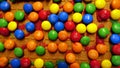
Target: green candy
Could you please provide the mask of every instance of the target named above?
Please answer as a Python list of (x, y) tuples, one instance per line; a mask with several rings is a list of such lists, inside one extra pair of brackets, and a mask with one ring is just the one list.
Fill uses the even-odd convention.
[(39, 55), (44, 55), (45, 53), (45, 48), (42, 46), (37, 46), (36, 50), (34, 51)]
[(96, 10), (96, 6), (94, 4), (90, 3), (91, 4), (87, 4), (86, 7), (86, 12), (90, 14), (93, 14)]
[(23, 50), (20, 48), (18, 47), (14, 49), (14, 52), (15, 56), (20, 57), (24, 56), (23, 55)]
[(4, 45), (1, 41), (0, 44), (0, 52), (4, 51)]
[(116, 55), (112, 56), (111, 60), (113, 65), (118, 66), (120, 66), (120, 56), (119, 55)]
[(0, 19), (0, 27), (7, 27), (8, 23), (5, 19)]
[(16, 20), (21, 21), (24, 19), (24, 12), (18, 10), (18, 11), (15, 12), (15, 16), (14, 14)]
[(56, 40), (58, 36), (58, 34), (55, 30), (51, 30), (48, 34), (48, 38), (51, 40)]
[(101, 28), (98, 30), (98, 34), (101, 38), (105, 38), (109, 33), (110, 35), (110, 32), (108, 28)]
[(84, 8), (84, 5), (81, 3), (76, 3), (74, 6), (74, 11), (77, 12), (82, 12)]
[(87, 36), (83, 36), (80, 41), (82, 45), (88, 45), (90, 42), (90, 38)]
[(112, 26), (112, 31), (115, 33), (119, 34), (120, 32), (120, 23), (113, 23)]
[(53, 0), (53, 2), (58, 3), (62, 0)]
[(80, 65), (80, 68), (90, 68), (90, 65), (88, 63), (84, 62), (83, 61)]
[(54, 64), (50, 61), (46, 61), (48, 62), (45, 62), (44, 66), (46, 67), (44, 68), (54, 68)]

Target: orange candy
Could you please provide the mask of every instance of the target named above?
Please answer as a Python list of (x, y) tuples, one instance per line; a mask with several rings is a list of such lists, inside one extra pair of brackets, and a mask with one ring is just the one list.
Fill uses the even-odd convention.
[(80, 68), (80, 64), (76, 62), (71, 64), (70, 63), (70, 68)]
[(65, 43), (63, 42), (58, 45), (58, 50), (61, 52), (66, 52), (68, 48), (68, 45)]
[(91, 49), (90, 51), (89, 49), (88, 56), (90, 59), (97, 59), (99, 55), (97, 51), (95, 49)]
[(5, 48), (11, 50), (9, 49), (13, 49), (15, 46), (15, 42), (11, 39), (9, 39), (5, 41), (4, 44)]
[(72, 53), (68, 53), (66, 56), (66, 61), (69, 63), (74, 63), (76, 60), (76, 56)]
[(34, 51), (35, 50), (37, 45), (35, 41), (32, 40), (28, 42), (27, 45), (27, 49), (30, 51)]
[(77, 42), (76, 42), (72, 44), (72, 50), (76, 53), (80, 53), (81, 52), (83, 48), (81, 43)]
[(32, 12), (28, 15), (28, 19), (33, 22), (36, 22), (38, 19), (39, 18), (38, 13), (34, 12)]
[(107, 46), (103, 44), (98, 44), (96, 47), (96, 48), (98, 52), (98, 53), (103, 54), (105, 54), (107, 51)]
[(119, 9), (120, 7), (120, 0), (112, 0), (111, 5), (112, 8), (115, 9)]
[(44, 5), (40, 2), (36, 2), (34, 3), (33, 4), (33, 8), (35, 11), (39, 11), (42, 10), (43, 6)]
[(73, 4), (70, 2), (66, 2), (63, 7), (63, 9), (64, 11), (69, 13), (73, 11)]
[(42, 31), (38, 30), (37, 29), (34, 33), (34, 38), (37, 40), (42, 40), (44, 37), (44, 35)]
[(58, 38), (63, 41), (67, 40), (68, 36), (68, 33), (65, 31), (60, 31), (58, 35)]
[(15, 20), (14, 19), (14, 14), (12, 12), (8, 12), (6, 13), (5, 14), (5, 19), (10, 22), (11, 21)]
[(3, 67), (7, 66), (8, 62), (8, 58), (6, 57), (0, 57), (0, 67), (5, 68)]
[(53, 53), (57, 51), (57, 44), (53, 42), (52, 42), (48, 44), (47, 48), (49, 52)]

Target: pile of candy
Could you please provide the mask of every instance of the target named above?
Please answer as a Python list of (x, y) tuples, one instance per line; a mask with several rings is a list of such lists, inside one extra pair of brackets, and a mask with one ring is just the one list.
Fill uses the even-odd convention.
[[(40, 58), (36, 59), (32, 62), (29, 58), (23, 57), (24, 53), (24, 49), (20, 47), (17, 47), (16, 42), (10, 38), (4, 41), (5, 42), (0, 42), (0, 52), (4, 52), (6, 50), (4, 49), (10, 50), (14, 50), (14, 55), (19, 58), (10, 59), (10, 63), (8, 58), (4, 56), (0, 57), (0, 68), (8, 66), (9, 63), (12, 68), (20, 68), (20, 67), (24, 68), (28, 68), (32, 65), (37, 68), (43, 68), (41, 67), (49, 68), (53, 68), (57, 65), (58, 68), (69, 68), (67, 67), (74, 68), (111, 68), (113, 64), (113, 66), (120, 67), (120, 35), (119, 37), (120, 31), (120, 25), (119, 21), (120, 17), (120, 0), (112, 0), (112, 1), (109, 7), (111, 10), (110, 9), (106, 9), (105, 7), (107, 3), (105, 0), (95, 0), (95, 2), (92, 2), (92, 0), (83, 0), (85, 1), (79, 0), (74, 0), (66, 2), (65, 2), (63, 6), (59, 6), (60, 1), (62, 0), (53, 0), (54, 4), (53, 2), (49, 7), (49, 10), (44, 10), (44, 5), (39, 1), (32, 3), (34, 4), (28, 3), (24, 3), (23, 8), (24, 12), (20, 10), (18, 10), (14, 13), (9, 11), (11, 9), (10, 4), (10, 3), (4, 0), (0, 0), (0, 10), (5, 13), (4, 16), (0, 17), (0, 35), (7, 37), (14, 33), (14, 37), (19, 40), (25, 39), (26, 35), (22, 28), (26, 30), (29, 34), (33, 33), (34, 40), (31, 40), (27, 42), (26, 47), (29, 52), (35, 51), (37, 55), (41, 56), (45, 55), (46, 51), (46, 49), (49, 53), (53, 53), (53, 54), (57, 52), (57, 50), (61, 53), (65, 54), (64, 60), (58, 60), (57, 64), (55, 64), (51, 61), (46, 61), (44, 64), (44, 59)], [(105, 54), (105, 53), (110, 51), (110, 49), (109, 45), (105, 44), (103, 39), (107, 38), (108, 36), (110, 41), (110, 43), (114, 45), (112, 46), (111, 47), (111, 51), (112, 55), (111, 59), (105, 59), (101, 61), (97, 60), (100, 56)], [(78, 63), (75, 55), (80, 53), (84, 50), (88, 51), (87, 52), (87, 56), (88, 56), (90, 60), (90, 63), (86, 62)], [(95, 46), (92, 48), (87, 48), (91, 40), (91, 38), (87, 35), (88, 33), (91, 35), (96, 33), (97, 37)], [(45, 32), (48, 32), (48, 39), (52, 41), (45, 46), (43, 45), (39, 45), (35, 42), (37, 41), (41, 41), (43, 40), (45, 36)], [(104, 23), (103, 23), (99, 25), (95, 23), (94, 19), (95, 15), (99, 23), (104, 22), (111, 21), (112, 25), (111, 28), (104, 27)], [(71, 52), (68, 52), (68, 49), (69, 45), (63, 41), (69, 40), (68, 39), (72, 40)], [(19, 21), (23, 21), (26, 19), (30, 20), (25, 24), (25, 25), (20, 28), (19, 27)], [(57, 40), (62, 41), (58, 45), (55, 41)], [(68, 15), (72, 14), (72, 16)], [(59, 10), (62, 9), (62, 11)], [(15, 0), (10, 0), (13, 1)], [(17, 59), (20, 58), (22, 59)]]

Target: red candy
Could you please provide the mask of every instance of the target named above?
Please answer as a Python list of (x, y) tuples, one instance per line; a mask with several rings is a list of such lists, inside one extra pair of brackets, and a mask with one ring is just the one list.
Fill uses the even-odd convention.
[(91, 68), (100, 68), (100, 62), (97, 60), (93, 60), (89, 62), (91, 63), (90, 64)]
[(29, 58), (22, 58), (21, 61), (21, 67), (24, 68), (29, 68), (31, 64), (31, 62)]
[(117, 55), (120, 55), (120, 44), (116, 44), (118, 45), (114, 45), (112, 48), (112, 52)]
[(76, 31), (73, 31), (70, 36), (71, 41), (75, 42), (79, 42), (82, 36), (81, 35), (81, 34)]
[(42, 21), (40, 19), (39, 21), (35, 23), (35, 29), (38, 30), (42, 30), (41, 25)]
[(41, 10), (39, 13), (39, 18), (42, 20), (46, 20), (48, 16), (49, 12), (48, 14), (48, 11), (44, 10)]
[(67, 21), (65, 24), (65, 29), (68, 31), (73, 31), (75, 28), (75, 23), (72, 21)]
[(0, 28), (0, 34), (4, 36), (8, 36), (9, 34), (9, 30), (6, 28)]

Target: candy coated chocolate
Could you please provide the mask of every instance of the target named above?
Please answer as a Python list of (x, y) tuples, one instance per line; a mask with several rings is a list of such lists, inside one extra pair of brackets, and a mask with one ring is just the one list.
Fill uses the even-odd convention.
[(29, 58), (23, 58), (20, 60), (21, 66), (23, 68), (29, 68), (31, 64), (31, 62)]
[(24, 32), (22, 30), (18, 29), (14, 32), (14, 36), (18, 39), (23, 39), (24, 37)]
[(75, 3), (74, 7), (74, 11), (77, 12), (82, 12), (84, 8), (84, 5), (81, 3)]
[(118, 55), (113, 55), (111, 59), (113, 65), (118, 66), (120, 66), (120, 56)]
[(68, 31), (73, 31), (75, 28), (75, 23), (72, 21), (68, 21), (63, 25), (65, 25), (65, 29)]
[(10, 33), (8, 29), (6, 28), (0, 28), (0, 34), (4, 36), (8, 36)]
[(119, 44), (115, 44), (117, 45), (112, 46), (112, 50), (113, 54), (120, 55), (120, 45)]
[(58, 36), (58, 34), (55, 30), (51, 30), (48, 34), (48, 38), (51, 40), (56, 40)]
[(60, 21), (64, 22), (68, 20), (68, 13), (64, 12), (60, 12), (58, 15)]
[(22, 57), (23, 55), (23, 50), (20, 48), (18, 47), (14, 49), (14, 54), (18, 57)]
[(57, 32), (62, 31), (60, 30), (64, 30), (64, 26), (63, 22), (58, 22), (56, 23), (55, 23), (54, 27)]
[(10, 9), (10, 5), (9, 2), (5, 1), (4, 1), (0, 3), (0, 9), (3, 11), (8, 11)]
[(45, 64), (45, 68), (54, 68), (54, 66), (53, 62), (49, 61), (45, 62), (44, 66)]
[(83, 36), (80, 41), (82, 45), (88, 45), (90, 42), (90, 38), (87, 36)]
[(50, 14), (48, 17), (48, 19), (50, 22), (50, 23), (54, 25), (57, 21), (58, 23), (58, 15), (54, 14)]
[(120, 23), (115, 22), (115, 23), (112, 24), (112, 31), (115, 33), (119, 34), (120, 32)]
[(31, 22), (27, 22), (25, 26), (26, 30), (29, 32), (33, 32), (35, 29), (35, 25)]
[(42, 20), (46, 20), (48, 16), (48, 14), (46, 10), (41, 10), (39, 13), (39, 18)]
[(5, 47), (4, 49), (4, 45), (1, 41), (0, 44), (0, 52), (4, 51)]
[(120, 43), (120, 36), (117, 34), (112, 34), (110, 37), (110, 41), (112, 44), (116, 44)]
[(26, 14), (27, 13), (28, 14), (33, 11), (33, 7), (32, 4), (28, 3), (25, 3), (23, 7), (23, 8)]
[(81, 35), (81, 34), (76, 31), (73, 31), (70, 36), (71, 41), (75, 42), (79, 42), (82, 36)]
[(64, 61), (62, 61), (58, 63), (58, 68), (68, 68), (68, 64)]
[(86, 12), (90, 14), (93, 14), (96, 10), (96, 6), (94, 4), (90, 3), (86, 5)]
[(108, 28), (107, 28), (103, 27), (105, 28), (101, 28), (98, 30), (98, 34), (101, 38), (105, 38), (109, 33), (110, 35), (110, 30), (109, 32)]
[(15, 58), (11, 60), (10, 63), (11, 67), (14, 68), (20, 68), (20, 60), (16, 58)]
[(93, 20), (93, 16), (90, 14), (84, 14), (83, 18), (83, 22), (84, 24), (88, 24), (92, 22)]
[(83, 61), (80, 65), (80, 68), (90, 68), (90, 65), (88, 63), (84, 62)]
[(8, 23), (6, 20), (1, 18), (0, 21), (0, 27), (7, 27)]
[(96, 60), (91, 60), (90, 63), (91, 68), (100, 68), (100, 61)]
[(35, 50), (35, 51), (37, 54), (38, 55), (44, 55), (45, 53), (45, 48), (42, 46), (38, 46)]
[(15, 12), (14, 16), (17, 21), (22, 21), (23, 20), (25, 15), (23, 14), (25, 13), (19, 10)]

